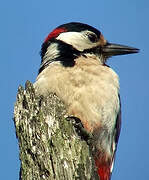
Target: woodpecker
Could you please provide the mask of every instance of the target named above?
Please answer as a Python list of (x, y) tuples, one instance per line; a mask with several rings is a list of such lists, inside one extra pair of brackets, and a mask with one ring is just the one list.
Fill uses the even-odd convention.
[(121, 125), (121, 110), (119, 90), (119, 80), (118, 76), (106, 63), (108, 58), (114, 56), (134, 53), (138, 53), (140, 49), (122, 45), (110, 43), (106, 40), (100, 31), (89, 25), (77, 22), (73, 22), (65, 24), (59, 26), (50, 33), (43, 42), (41, 50), (41, 63), (36, 81), (34, 85), (37, 93), (46, 96), (51, 92), (53, 92), (65, 103), (69, 115), (79, 118), (85, 130), (92, 135), (95, 148), (94, 156), (98, 174), (101, 180), (110, 180), (119, 137)]

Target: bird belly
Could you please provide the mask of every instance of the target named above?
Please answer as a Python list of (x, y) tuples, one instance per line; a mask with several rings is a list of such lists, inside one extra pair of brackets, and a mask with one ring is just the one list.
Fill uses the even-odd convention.
[(92, 62), (91, 64), (76, 65), (74, 68), (69, 67), (65, 68), (61, 64), (57, 63), (52, 64), (44, 70), (38, 75), (37, 80), (34, 85), (36, 92), (45, 96), (51, 92), (56, 93), (59, 98), (64, 102), (67, 108), (68, 115), (76, 117), (80, 119), (84, 127), (88, 132), (93, 134), (95, 146), (95, 163), (98, 168), (98, 172), (100, 176), (104, 176), (102, 180), (108, 180), (107, 177), (110, 177), (110, 172), (112, 164), (113, 159), (113, 155), (115, 151), (114, 135), (114, 131), (116, 120), (120, 107), (119, 96), (118, 98), (119, 90), (119, 86), (118, 77), (113, 70), (106, 66), (100, 65)]

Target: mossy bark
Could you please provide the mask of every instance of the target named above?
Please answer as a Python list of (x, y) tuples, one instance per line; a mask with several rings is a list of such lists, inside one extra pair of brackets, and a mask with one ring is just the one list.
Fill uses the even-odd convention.
[(46, 98), (40, 97), (36, 95), (32, 84), (27, 80), (25, 89), (20, 86), (18, 90), (17, 99), (14, 110), (14, 121), (16, 130), (16, 134), (18, 139), (20, 151), (20, 159), (21, 163), (20, 174), (20, 179), (23, 180), (65, 180), (75, 180), (79, 179), (84, 180), (94, 180), (99, 179), (96, 173), (96, 169), (94, 165), (94, 161), (88, 143), (79, 136), (74, 125), (75, 124), (75, 120), (67, 118), (67, 113), (64, 104), (60, 100), (55, 94), (51, 94)]

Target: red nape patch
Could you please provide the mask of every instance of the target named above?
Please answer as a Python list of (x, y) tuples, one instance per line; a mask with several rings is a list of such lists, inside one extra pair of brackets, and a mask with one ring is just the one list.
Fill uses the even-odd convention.
[(100, 178), (100, 180), (110, 180), (111, 174), (110, 170), (111, 168), (112, 167), (107, 164), (104, 164), (100, 163), (97, 159), (95, 162), (97, 168), (97, 172)]
[(58, 28), (54, 30), (46, 37), (46, 38), (44, 42), (46, 42), (51, 39), (57, 37), (60, 33), (68, 31), (64, 28)]

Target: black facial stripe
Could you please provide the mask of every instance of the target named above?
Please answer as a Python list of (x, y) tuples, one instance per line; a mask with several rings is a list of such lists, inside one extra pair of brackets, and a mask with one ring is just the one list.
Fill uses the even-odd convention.
[(67, 44), (64, 42), (60, 40), (56, 40), (58, 44), (58, 50), (59, 50), (62, 57), (70, 58), (74, 58), (73, 59), (77, 57), (75, 56), (79, 56), (80, 53), (81, 52), (76, 49), (71, 45)]
[[(63, 41), (55, 39), (51, 39), (53, 40), (43, 43), (40, 54), (41, 54), (41, 59), (42, 57), (41, 64), (41, 65), (38, 73), (42, 72), (51, 62), (56, 61), (60, 61), (63, 65), (67, 67), (68, 66), (70, 67), (74, 65), (74, 59), (78, 57), (79, 55), (80, 57), (81, 52), (77, 50), (70, 45), (63, 42)], [(53, 59), (50, 59), (50, 56), (48, 61), (44, 62), (44, 58), (46, 51), (47, 53), (47, 48), (53, 43), (57, 43), (58, 46), (56, 47), (59, 49), (57, 49), (59, 53), (57, 58)]]
[(70, 45), (63, 42), (63, 41), (55, 39), (51, 39), (53, 40), (46, 42), (42, 44), (40, 55), (41, 55), (41, 57), (42, 59), (47, 51), (47, 48), (53, 43), (57, 43), (58, 45), (58, 49), (61, 53), (63, 57), (64, 54), (66, 57), (66, 55), (70, 57), (72, 55), (71, 53), (78, 55), (79, 53), (79, 51), (74, 48), (72, 48), (74, 47)]
[(96, 46), (96, 47), (90, 49), (86, 49), (80, 54), (86, 54), (88, 53), (93, 54), (97, 54), (95, 55), (101, 54), (101, 50), (102, 51), (100, 46)]

